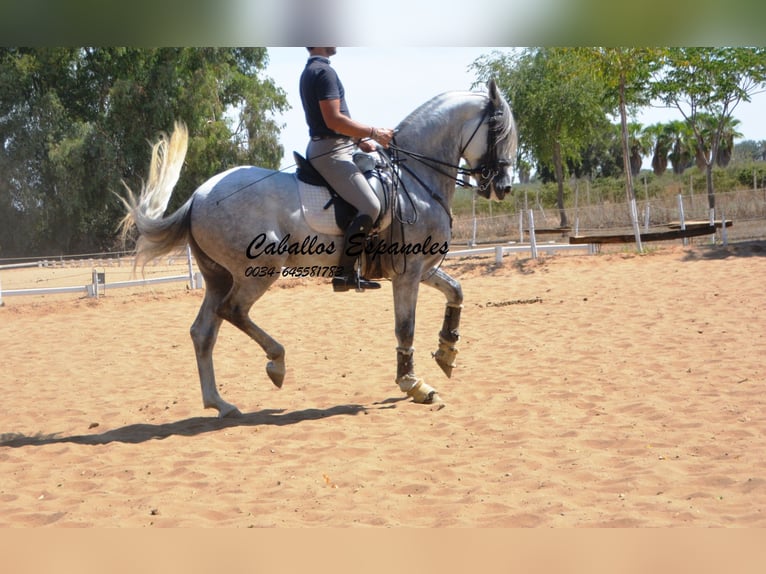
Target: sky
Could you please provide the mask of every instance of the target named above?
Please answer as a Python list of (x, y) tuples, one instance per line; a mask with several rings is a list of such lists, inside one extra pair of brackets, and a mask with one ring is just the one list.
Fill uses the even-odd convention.
[[(372, 126), (393, 128), (418, 106), (435, 96), (447, 91), (470, 90), (476, 77), (468, 71), (469, 65), (483, 54), (488, 54), (497, 48), (434, 47), (390, 48), (339, 48), (336, 55), (331, 58), (332, 65), (337, 71), (346, 91), (346, 98), (352, 118)], [(308, 140), (308, 132), (298, 90), (299, 78), (309, 55), (305, 47), (268, 48), (269, 64), (265, 71), (287, 94), (291, 109), (276, 120), (285, 124), (281, 137), (285, 152), (282, 168), (292, 165), (292, 151), (296, 150), (303, 154)]]
[[(471, 89), (476, 79), (469, 67), (480, 56), (490, 54), (494, 51), (511, 52), (513, 48), (485, 47), (400, 47), (348, 48), (340, 47), (331, 61), (345, 87), (347, 100), (352, 118), (376, 127), (394, 127), (412, 111), (430, 98), (446, 91)], [(285, 152), (280, 168), (289, 170), (293, 166), (292, 151), (304, 152), (309, 138), (298, 91), (299, 77), (308, 57), (308, 52), (302, 47), (268, 48), (269, 64), (265, 71), (286, 93), (291, 109), (277, 118), (277, 122), (285, 124), (280, 135)], [(740, 121), (739, 130), (743, 135), (743, 139), (766, 140), (766, 93), (755, 95), (750, 103), (741, 103), (732, 115)], [(681, 119), (680, 112), (674, 109), (648, 107), (642, 110), (634, 119), (644, 125)]]

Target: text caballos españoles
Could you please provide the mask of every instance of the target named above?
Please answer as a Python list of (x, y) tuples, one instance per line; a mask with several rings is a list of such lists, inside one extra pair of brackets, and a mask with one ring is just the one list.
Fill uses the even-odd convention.
[[(445, 255), (449, 250), (449, 242), (435, 242), (429, 234), (422, 242), (409, 243), (389, 242), (381, 238), (368, 239), (362, 234), (357, 234), (349, 238), (349, 243), (346, 251), (349, 256), (357, 257), (363, 253), (373, 258), (379, 255)], [(301, 240), (292, 240), (289, 233), (277, 241), (269, 239), (266, 233), (261, 233), (253, 238), (246, 250), (246, 256), (250, 259), (256, 259), (262, 256), (295, 255), (332, 255), (336, 253), (337, 249), (334, 240), (327, 243), (322, 241), (316, 236), (307, 236)]]

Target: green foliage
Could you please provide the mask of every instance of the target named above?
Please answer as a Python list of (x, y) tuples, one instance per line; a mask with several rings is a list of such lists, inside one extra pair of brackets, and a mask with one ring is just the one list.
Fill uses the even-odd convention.
[(147, 173), (150, 145), (162, 131), (170, 130), (175, 120), (185, 121), (192, 136), (186, 162), (171, 209), (188, 197), (199, 184), (213, 174), (241, 163), (277, 168), (282, 152), (273, 115), (287, 107), (286, 94), (270, 80), (258, 77), (268, 62), (265, 48), (172, 48), (144, 49), (118, 48), (0, 48), (0, 173), (5, 174), (0, 183), (0, 256), (69, 253), (113, 248), (116, 227), (122, 211), (112, 192), (122, 192), (121, 179), (134, 189), (141, 189), (141, 178)]
[[(492, 54), (479, 59), (472, 65), (481, 81), (494, 76), (512, 103), (519, 127), (521, 155), (518, 164), (537, 166), (537, 176), (544, 182), (557, 180), (562, 197), (568, 176), (612, 177), (638, 174), (645, 157), (651, 157), (654, 173), (661, 176), (669, 167), (678, 177), (695, 164), (706, 179), (710, 207), (714, 206), (714, 189), (722, 172), (712, 170), (715, 166), (726, 167), (733, 158), (735, 138), (740, 137), (732, 111), (766, 85), (766, 48), (729, 48), (614, 48), (531, 48), (517, 54)], [(679, 110), (682, 120), (642, 128), (627, 118), (651, 100)], [(625, 187), (629, 197), (635, 193), (630, 178), (625, 178)], [(766, 159), (765, 147), (753, 151), (753, 158)], [(616, 134), (608, 116), (616, 116), (620, 119)], [(557, 165), (557, 150), (563, 165)]]
[(727, 163), (719, 155), (720, 148), (731, 150), (731, 144), (725, 133), (727, 126), (731, 127), (731, 114), (740, 102), (749, 101), (751, 95), (766, 85), (766, 48), (728, 47), (684, 47), (664, 49), (651, 88), (651, 95), (669, 106), (679, 110), (695, 137), (697, 164), (707, 169), (707, 190), (710, 208), (715, 206), (712, 166), (716, 163)]
[(606, 123), (610, 104), (605, 85), (579, 51), (563, 48), (532, 48), (515, 55), (496, 54), (478, 60), (472, 65), (482, 80), (494, 77), (512, 105), (519, 130), (519, 147), (522, 155), (533, 155), (542, 167), (552, 172), (559, 187), (561, 226), (567, 225), (566, 215), (563, 209), (563, 185), (567, 164), (578, 164), (583, 150), (598, 132), (599, 127)]
[(584, 63), (577, 53), (561, 48), (533, 48), (516, 55), (496, 54), (480, 59), (472, 65), (483, 82), (492, 75), (512, 104), (519, 129), (521, 147), (530, 152), (543, 164), (553, 167), (554, 143), (558, 142), (561, 146), (563, 160), (578, 160), (580, 150), (590, 138), (597, 127), (606, 121), (607, 110), (604, 106), (604, 86)]
[(746, 189), (754, 187), (754, 182), (756, 187), (766, 187), (766, 163), (750, 161), (751, 162), (744, 162), (734, 165), (731, 170), (738, 184)]
[[(476, 203), (476, 213), (478, 217), (496, 216), (515, 213), (524, 208), (558, 209), (557, 187), (554, 183), (538, 181), (527, 185), (515, 185), (513, 196), (489, 206), (489, 202), (478, 197)], [(691, 188), (696, 194), (704, 194), (706, 186), (706, 172), (693, 166), (682, 175), (673, 174), (670, 170), (658, 177), (650, 170), (641, 171), (635, 180), (636, 198), (641, 201), (674, 196), (680, 192), (687, 194)], [(571, 210), (575, 205), (575, 184), (579, 189), (578, 206), (597, 205), (604, 203), (620, 204), (625, 202), (625, 182), (623, 177), (600, 177), (588, 181), (584, 178), (578, 181), (569, 178), (564, 184), (564, 207)], [(753, 177), (755, 173), (758, 188), (766, 187), (766, 163), (762, 162), (733, 163), (725, 168), (713, 168), (713, 176), (716, 187), (721, 193), (753, 189)], [(470, 191), (460, 190), (456, 193), (453, 211), (456, 218), (470, 217), (472, 213)]]

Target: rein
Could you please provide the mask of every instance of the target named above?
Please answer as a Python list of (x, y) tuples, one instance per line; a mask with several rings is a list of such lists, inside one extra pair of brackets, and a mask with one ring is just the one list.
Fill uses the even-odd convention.
[[(395, 151), (416, 160), (440, 174), (455, 181), (457, 185), (468, 187), (473, 187), (464, 181), (464, 177), (473, 175), (483, 170), (483, 165), (473, 169), (467, 169), (451, 163), (402, 148), (392, 142), (389, 147)], [(481, 126), (490, 114), (491, 104), (486, 107), (482, 117), (466, 143), (460, 151), (459, 157), (462, 157)], [(456, 170), (457, 175), (453, 176), (445, 171), (435, 166), (442, 166)], [(410, 169), (406, 169), (419, 183), (425, 187), (422, 181)], [(494, 149), (494, 142), (489, 142)], [(434, 197), (433, 193), (427, 190)]]
[[(452, 213), (443, 196), (430, 188), (417, 173), (400, 158), (400, 154), (419, 162), (430, 169), (464, 187), (475, 187), (466, 182), (466, 176), (480, 175), (478, 188), (482, 191), (486, 190), (501, 167), (509, 164), (509, 160), (500, 160), (497, 156), (497, 147), (503, 110), (495, 109), (491, 102), (485, 108), (481, 118), (465, 144), (460, 151), (458, 158), (462, 158), (466, 150), (473, 140), (481, 126), (488, 120), (487, 150), (482, 161), (476, 168), (467, 169), (446, 161), (403, 148), (396, 144), (395, 139), (389, 144), (388, 150), (380, 150), (389, 163), (394, 181), (394, 198), (406, 197), (413, 208), (415, 218), (411, 221), (406, 221), (393, 210), (397, 220), (402, 226), (402, 236), (404, 236), (404, 224), (413, 224), (417, 221), (418, 213), (411, 195), (401, 177), (401, 170), (406, 171), (435, 202), (440, 205), (448, 217), (451, 230), (453, 223)], [(456, 175), (452, 175), (448, 170), (455, 170)], [(403, 263), (406, 271), (406, 255)]]
[[(510, 160), (497, 158), (497, 146), (503, 113), (503, 109), (496, 109), (490, 102), (485, 108), (482, 116), (468, 140), (460, 151), (459, 158), (463, 155), (486, 120), (488, 120), (487, 149), (482, 161), (477, 167), (470, 169), (399, 147), (393, 141), (389, 147), (393, 150), (417, 161), (449, 179), (454, 180), (457, 185), (465, 187), (477, 187), (481, 192), (486, 191), (489, 187), (493, 178), (498, 174), (501, 168), (511, 164)], [(427, 188), (421, 179), (409, 168), (403, 166), (406, 171), (415, 178), (422, 187), (449, 213), (442, 198)], [(466, 176), (477, 176), (479, 181), (478, 186), (473, 186), (466, 182)], [(440, 168), (441, 166), (457, 171), (455, 176)]]

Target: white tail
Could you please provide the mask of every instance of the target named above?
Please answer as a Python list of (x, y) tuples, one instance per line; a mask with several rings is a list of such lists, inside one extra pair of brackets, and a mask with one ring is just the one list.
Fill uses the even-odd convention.
[(192, 201), (187, 201), (178, 211), (167, 217), (162, 217), (166, 209), (175, 186), (178, 181), (188, 147), (188, 130), (182, 122), (175, 122), (174, 130), (169, 138), (163, 135), (158, 142), (153, 145), (148, 181), (144, 184), (138, 200), (128, 186), (123, 181), (128, 193), (127, 199), (121, 198), (128, 212), (121, 222), (121, 232), (124, 241), (133, 224), (137, 228), (140, 235), (136, 247), (136, 264), (144, 265), (153, 259), (169, 252), (186, 241), (188, 230), (188, 213)]

